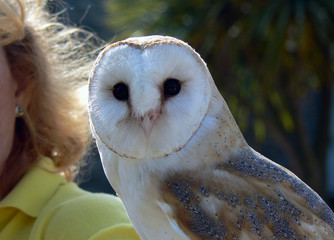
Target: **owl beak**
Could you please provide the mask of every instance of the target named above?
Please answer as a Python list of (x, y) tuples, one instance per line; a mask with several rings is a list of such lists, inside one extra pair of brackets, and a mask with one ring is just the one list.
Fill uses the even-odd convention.
[(153, 127), (156, 121), (160, 114), (160, 112), (156, 111), (150, 111), (150, 112), (146, 114), (140, 118), (140, 125), (142, 128), (147, 139), (148, 138), (149, 138)]

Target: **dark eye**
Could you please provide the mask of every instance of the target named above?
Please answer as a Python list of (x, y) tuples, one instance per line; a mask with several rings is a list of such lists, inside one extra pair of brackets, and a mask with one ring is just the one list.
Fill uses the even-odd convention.
[(178, 94), (179, 93), (181, 89), (181, 85), (179, 81), (180, 80), (174, 79), (167, 79), (164, 84), (164, 96), (166, 97), (170, 96), (174, 96)]
[(123, 83), (117, 83), (113, 88), (113, 94), (116, 99), (122, 101), (128, 100), (129, 95), (128, 92), (128, 87)]

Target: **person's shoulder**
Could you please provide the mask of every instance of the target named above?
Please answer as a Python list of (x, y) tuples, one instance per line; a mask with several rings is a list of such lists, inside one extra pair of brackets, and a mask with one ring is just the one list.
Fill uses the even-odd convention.
[(139, 239), (136, 234), (128, 217), (124, 207), (121, 201), (118, 197), (112, 195), (101, 193), (93, 193), (85, 191), (79, 188), (74, 184), (67, 184), (54, 196), (47, 210), (48, 214), (45, 232), (45, 239), (117, 239), (122, 240), (129, 239)]
[(88, 217), (91, 219), (108, 219), (112, 224), (123, 223), (131, 223), (127, 215), (124, 207), (121, 201), (118, 197), (111, 195), (103, 193), (93, 193), (82, 190), (81, 194), (72, 198), (67, 199), (60, 204), (61, 206), (58, 210), (59, 214), (63, 212), (67, 215), (70, 213), (77, 215), (80, 215), (80, 217)]

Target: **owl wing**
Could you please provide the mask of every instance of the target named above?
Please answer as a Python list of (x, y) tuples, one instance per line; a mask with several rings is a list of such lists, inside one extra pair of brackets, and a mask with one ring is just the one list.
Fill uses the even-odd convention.
[(162, 198), (159, 204), (175, 230), (188, 236), (192, 239), (213, 239), (217, 240), (224, 239), (328, 239), (334, 239), (334, 214), (318, 195), (292, 173), (252, 150), (248, 150), (235, 155), (226, 160), (204, 167), (199, 172), (187, 171), (169, 174), (161, 184), (161, 194)]

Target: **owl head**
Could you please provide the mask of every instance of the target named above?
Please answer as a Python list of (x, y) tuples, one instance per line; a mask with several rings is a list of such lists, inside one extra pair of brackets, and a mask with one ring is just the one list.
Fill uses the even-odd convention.
[(101, 142), (112, 151), (122, 157), (137, 159), (157, 158), (166, 156), (173, 152), (178, 151), (184, 147), (199, 128), (207, 112), (211, 94), (209, 79), (212, 79), (206, 65), (199, 55), (188, 45), (182, 41), (171, 37), (154, 36), (131, 38), (109, 45), (101, 52), (94, 65), (89, 80), (89, 108), (90, 120), (93, 136)]

